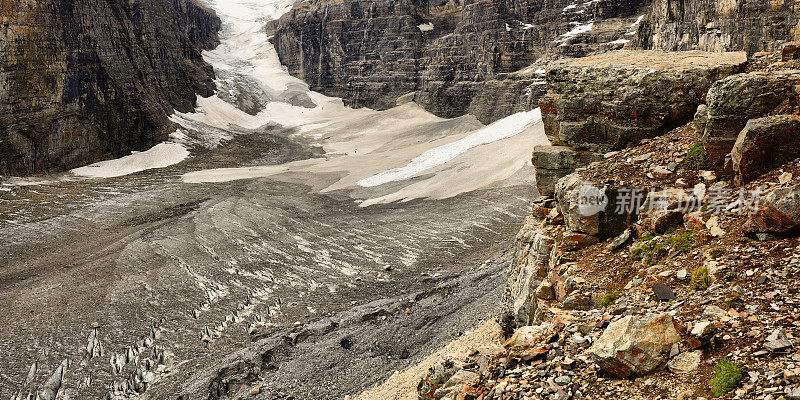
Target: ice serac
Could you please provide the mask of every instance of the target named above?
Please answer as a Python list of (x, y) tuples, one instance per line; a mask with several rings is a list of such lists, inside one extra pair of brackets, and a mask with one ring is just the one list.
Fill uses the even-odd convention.
[(629, 143), (663, 134), (692, 120), (699, 104), (703, 103), (709, 89), (715, 81), (741, 71), (746, 62), (746, 53), (712, 53), (695, 51), (674, 53), (658, 51), (636, 51), (622, 50), (588, 57), (562, 60), (553, 63), (547, 70), (548, 92), (540, 101), (546, 133), (555, 144), (596, 151), (608, 151), (625, 147)]
[(55, 0), (8, 0), (0, 4), (0, 174), (25, 175), (67, 169), (104, 159), (127, 155), (133, 150), (142, 150), (165, 139), (175, 128), (168, 118), (174, 110), (187, 112), (193, 110), (197, 93), (207, 96), (214, 93), (213, 69), (202, 60), (201, 52), (216, 45), (220, 22), (215, 13), (193, 0), (78, 0), (66, 2)]
[(316, 0), (300, 4), (268, 28), (281, 60), (291, 74), (309, 83), (314, 90), (345, 99), (349, 105), (382, 109), (395, 106), (397, 98), (413, 92), (414, 100), (431, 112), (444, 117), (454, 117), (469, 113), (475, 115), (485, 124), (515, 113), (536, 108), (538, 99), (545, 91), (543, 61), (558, 56), (581, 56), (624, 46), (635, 32), (639, 16), (645, 13), (650, 0), (603, 0), (587, 2), (574, 0), (480, 0), (468, 2), (412, 0), (395, 1), (333, 0)]
[(751, 54), (756, 52), (779, 50), (782, 43), (791, 40), (797, 40), (800, 33), (800, 2), (792, 0), (654, 0), (652, 7), (640, 25), (635, 42), (644, 48), (672, 51), (696, 50), (722, 52), (729, 51), (745, 51)]

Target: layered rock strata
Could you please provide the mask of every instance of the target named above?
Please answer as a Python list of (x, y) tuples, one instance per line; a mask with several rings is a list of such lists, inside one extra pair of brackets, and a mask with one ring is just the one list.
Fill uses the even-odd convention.
[[(402, 1), (316, 0), (301, 4), (268, 27), (281, 60), (290, 73), (308, 82), (314, 90), (344, 98), (349, 105), (382, 108), (393, 107), (397, 98), (413, 91), (417, 102), (437, 115), (451, 117), (472, 113), (486, 124), (515, 112), (535, 108), (539, 97), (544, 91), (543, 70), (544, 61), (559, 56), (581, 56), (598, 51), (623, 47), (635, 35), (637, 18), (644, 13), (649, 0), (637, 0), (580, 2), (572, 0), (524, 1), (483, 0), (465, 2), (406, 0)], [(531, 66), (536, 60), (542, 60), (539, 66)]]
[(670, 53), (657, 51), (619, 51), (583, 58), (561, 60), (553, 63), (547, 70), (548, 92), (540, 101), (546, 133), (555, 144), (602, 152), (622, 148), (630, 143), (658, 136), (693, 119), (698, 105), (705, 101), (706, 93), (715, 81), (741, 71), (747, 62), (745, 53), (717, 53), (695, 52)]
[(696, 50), (721, 52), (732, 51), (746, 51), (750, 54), (763, 51), (779, 50), (781, 43), (791, 40), (797, 40), (800, 33), (800, 3), (793, 0), (759, 0), (755, 1), (733, 0), (654, 0), (651, 8), (642, 22), (637, 33), (636, 40), (637, 47), (673, 51)]
[(586, 166), (597, 158), (597, 154), (586, 151), (577, 151), (565, 146), (535, 146), (533, 151), (532, 162), (536, 169), (536, 182), (537, 188), (542, 196), (554, 196), (556, 183), (559, 179), (572, 173), (577, 167)]
[(216, 46), (220, 22), (215, 13), (193, 0), (141, 0), (133, 2), (120, 0), (78, 0), (69, 2), (20, 0), (11, 0), (0, 5), (0, 174), (32, 174), (71, 168), (102, 159), (124, 155), (133, 150), (142, 150), (164, 139), (175, 129), (168, 119), (173, 110), (188, 111), (193, 109), (196, 93), (207, 96), (214, 93), (213, 69), (202, 60), (201, 51)]

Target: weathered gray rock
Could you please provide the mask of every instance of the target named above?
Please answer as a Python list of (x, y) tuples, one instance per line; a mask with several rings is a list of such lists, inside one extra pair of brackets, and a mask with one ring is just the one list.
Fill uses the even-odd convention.
[(680, 188), (668, 188), (661, 190), (648, 192), (640, 210), (640, 224), (646, 231), (662, 234), (672, 228), (680, 227), (684, 225), (684, 215), (689, 211), (699, 209), (701, 204), (698, 198), (692, 193)]
[(421, 399), (428, 399), (432, 400), (441, 398), (442, 396), (436, 397), (437, 392), (458, 372), (463, 368), (464, 363), (460, 360), (447, 359), (431, 367), (421, 379), (417, 386), (417, 390), (418, 394)]
[(667, 358), (673, 345), (681, 339), (672, 317), (668, 314), (663, 314), (656, 316), (650, 316), (642, 318), (628, 316), (610, 324), (595, 344), (587, 352), (604, 371), (615, 376), (625, 378), (644, 375), (653, 371), (663, 365)]
[(787, 336), (785, 332), (782, 328), (777, 328), (765, 339), (764, 347), (771, 351), (776, 352), (781, 352), (786, 351), (792, 348), (792, 343)]
[(702, 351), (697, 351), (680, 353), (669, 361), (667, 364), (667, 368), (673, 373), (678, 374), (687, 374), (695, 372), (699, 367), (700, 363), (702, 360)]
[(556, 186), (555, 195), (558, 209), (564, 216), (567, 227), (570, 231), (596, 236), (602, 240), (619, 236), (635, 221), (638, 210), (616, 206), (619, 198), (617, 189), (593, 184), (583, 179), (579, 173), (573, 173), (559, 180)]
[(744, 225), (745, 232), (750, 235), (765, 234), (780, 236), (792, 236), (800, 233), (800, 186), (787, 187), (777, 188), (770, 192), (760, 198), (760, 203), (756, 212), (749, 215), (747, 220)]
[(0, 15), (0, 174), (27, 175), (71, 168), (103, 159), (127, 155), (133, 150), (143, 150), (165, 139), (176, 127), (167, 117), (175, 110), (186, 112), (193, 111), (197, 93), (206, 96), (214, 94), (213, 69), (202, 60), (201, 52), (216, 45), (220, 22), (213, 11), (193, 0), (79, 0), (66, 2), (55, 0), (22, 0), (5, 7)]
[(705, 94), (715, 81), (741, 71), (746, 61), (745, 53), (711, 53), (695, 52), (669, 53), (653, 51), (617, 51), (589, 57), (556, 61), (548, 67), (547, 80), (549, 91), (540, 101), (546, 133), (559, 145), (564, 144), (577, 148), (605, 151), (622, 148), (627, 144), (660, 135), (691, 120), (696, 113), (698, 105), (705, 101)]
[(744, 128), (740, 133), (731, 152), (732, 161), (737, 183), (742, 184), (752, 181), (761, 175), (779, 167), (788, 162), (800, 157), (800, 115), (778, 115), (749, 120)]
[(594, 153), (583, 151), (577, 151), (564, 146), (535, 146), (533, 151), (532, 162), (536, 171), (536, 182), (539, 193), (543, 196), (552, 196), (555, 190), (555, 186), (558, 180), (575, 171), (576, 168), (585, 166), (601, 157)]
[(623, 233), (612, 240), (607, 246), (609, 250), (613, 251), (617, 250), (627, 243), (631, 239), (632, 235), (632, 229), (626, 229)]
[(706, 127), (701, 138), (711, 165), (719, 171), (725, 167), (725, 159), (733, 148), (742, 130), (750, 119), (774, 115), (800, 114), (800, 71), (794, 70), (768, 71), (734, 75), (718, 81), (709, 90), (707, 98), (708, 111)]
[(577, 232), (565, 232), (565, 233), (562, 239), (562, 248), (567, 251), (574, 251), (582, 249), (598, 243), (599, 243), (600, 239), (595, 236)]

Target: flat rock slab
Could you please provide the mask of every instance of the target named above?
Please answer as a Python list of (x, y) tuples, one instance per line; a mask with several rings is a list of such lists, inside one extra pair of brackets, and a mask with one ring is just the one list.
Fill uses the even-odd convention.
[(546, 76), (549, 91), (540, 101), (546, 134), (554, 140), (554, 144), (601, 151), (608, 151), (621, 148), (629, 143), (663, 134), (692, 120), (699, 104), (704, 103), (706, 94), (715, 81), (742, 71), (746, 63), (746, 56), (744, 52), (730, 53), (638, 51), (615, 51), (588, 57), (560, 60), (549, 65)]
[(675, 300), (676, 296), (674, 292), (668, 287), (665, 284), (656, 282), (652, 285), (652, 289), (656, 297), (661, 301), (666, 301)]

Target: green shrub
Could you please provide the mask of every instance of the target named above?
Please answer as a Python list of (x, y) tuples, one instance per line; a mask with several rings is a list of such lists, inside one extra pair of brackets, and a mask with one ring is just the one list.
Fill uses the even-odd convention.
[(708, 160), (706, 151), (704, 147), (700, 141), (696, 140), (687, 151), (685, 162), (685, 167), (692, 169), (699, 169), (704, 167), (708, 164)]
[[(642, 260), (649, 265), (655, 264), (668, 255), (670, 249), (680, 252), (689, 252), (695, 239), (696, 232), (688, 231), (659, 241), (653, 236), (642, 237), (642, 241), (631, 250), (631, 254), (635, 259)], [(664, 235), (672, 233), (671, 230)]]
[(687, 231), (670, 238), (665, 242), (670, 245), (674, 250), (681, 252), (688, 252), (691, 248), (695, 238), (697, 232), (691, 231)]
[(709, 272), (706, 267), (699, 267), (693, 271), (691, 275), (690, 286), (693, 290), (699, 291), (707, 289), (710, 285), (710, 281)]
[(731, 362), (726, 359), (722, 359), (716, 364), (714, 375), (709, 383), (712, 393), (716, 396), (722, 396), (734, 389), (738, 384), (742, 378), (742, 370), (741, 366)]
[(612, 291), (605, 294), (596, 299), (595, 301), (597, 308), (607, 307), (611, 305), (616, 302), (620, 295), (619, 291)]

